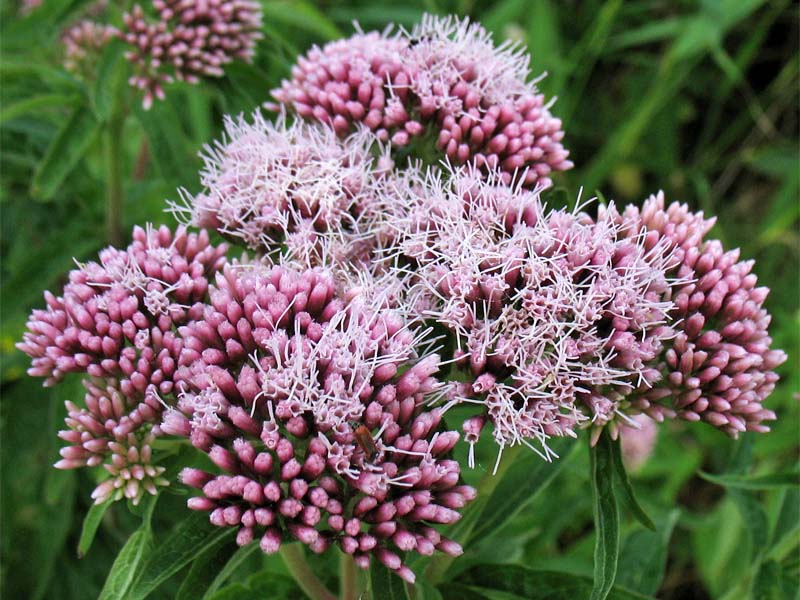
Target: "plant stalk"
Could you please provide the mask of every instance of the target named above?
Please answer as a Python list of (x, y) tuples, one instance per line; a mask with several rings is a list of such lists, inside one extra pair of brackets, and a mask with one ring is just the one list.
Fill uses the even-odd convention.
[(122, 157), (123, 151), (122, 142), (124, 123), (124, 115), (118, 105), (108, 120), (103, 133), (104, 137), (104, 149), (106, 168), (107, 202), (106, 213), (106, 235), (108, 243), (116, 247), (120, 246), (122, 242), (122, 216), (124, 195), (123, 191), (122, 170)]
[(342, 552), (340, 556), (340, 600), (358, 600), (358, 593), (355, 566), (354, 560), (351, 555)]
[(303, 550), (300, 544), (296, 543), (289, 543), (281, 546), (280, 553), (283, 560), (288, 570), (302, 591), (312, 600), (336, 600), (336, 598), (324, 585), (315, 574), (306, 560)]
[(147, 172), (148, 162), (150, 157), (149, 146), (147, 138), (144, 138), (140, 145), (136, 160), (132, 177), (134, 181), (143, 181)]

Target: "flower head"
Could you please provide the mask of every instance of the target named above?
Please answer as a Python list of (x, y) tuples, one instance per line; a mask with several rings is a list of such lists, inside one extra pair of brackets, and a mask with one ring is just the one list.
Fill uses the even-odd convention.
[(84, 76), (91, 72), (102, 50), (108, 42), (117, 35), (117, 30), (109, 25), (103, 25), (90, 20), (81, 20), (81, 21), (67, 29), (61, 37), (64, 48), (64, 65), (67, 70)]
[(573, 430), (580, 424), (593, 425), (595, 432), (645, 408), (657, 413), (659, 407), (631, 406), (627, 392), (658, 380), (660, 373), (646, 365), (659, 355), (664, 340), (672, 336), (667, 316), (673, 305), (663, 297), (671, 287), (665, 273), (674, 258), (661, 246), (646, 248), (643, 239), (628, 238), (611, 218), (592, 219), (583, 213), (558, 210), (546, 211), (537, 194), (480, 177), (471, 169), (454, 169), (448, 180), (429, 170), (423, 183), (408, 187), (404, 218), (397, 218), (398, 253), (410, 278), (417, 281), (409, 294), (409, 302), (456, 334), (454, 357), (473, 376), (452, 401), (478, 403), (482, 415), (465, 423), (468, 441), (474, 442), (484, 423), (492, 422), (494, 438), (500, 446), (537, 442), (545, 448), (549, 436), (575, 435)]
[(151, 464), (153, 435), (149, 433), (142, 436), (131, 434), (121, 440), (109, 442), (111, 461), (103, 466), (110, 476), (95, 488), (92, 494), (95, 504), (100, 504), (109, 500), (130, 499), (135, 506), (140, 502), (145, 492), (155, 496), (158, 487), (168, 485), (168, 481), (162, 476), (166, 468)]
[(283, 81), (282, 86), (271, 93), (277, 101), (291, 108), (301, 116), (330, 125), (340, 136), (349, 133), (355, 124), (362, 124), (376, 133), (378, 138), (385, 141), (391, 139), (394, 144), (404, 145), (414, 136), (421, 134), (424, 129), (421, 123), (413, 119), (407, 110), (410, 101), (409, 88), (412, 78), (406, 58), (409, 40), (398, 34), (372, 32), (357, 34), (348, 39), (334, 41), (321, 48), (316, 46), (292, 68), (292, 80)]
[(151, 382), (165, 394), (172, 390), (168, 372), (172, 373), (179, 350), (173, 328), (188, 321), (199, 310), (193, 306), (204, 299), (208, 288), (208, 278), (223, 265), (226, 246), (211, 246), (207, 233), (191, 234), (181, 227), (174, 234), (163, 225), (160, 229), (134, 227), (132, 244), (124, 251), (109, 247), (100, 253), (99, 262), (89, 262), (72, 271), (61, 297), (45, 292), (47, 308), (34, 310), (27, 324), (28, 330), (17, 347), (34, 359), (28, 374), (47, 378), (45, 384), (52, 385), (69, 372), (84, 372), (94, 377), (120, 378), (123, 393), (127, 394), (130, 386), (142, 393)]
[(362, 128), (340, 140), (328, 127), (300, 122), (287, 126), (283, 118), (274, 124), (264, 120), (260, 113), (255, 113), (251, 124), (243, 119), (226, 121), (227, 139), (207, 151), (201, 179), (206, 190), (195, 197), (185, 196), (185, 206), (173, 206), (174, 212), (194, 225), (213, 228), (229, 239), (243, 243), (252, 249), (271, 253), (283, 247), (287, 256), (307, 265), (356, 261), (369, 253), (374, 225), (382, 213), (381, 177), (393, 164), (372, 133)]
[(495, 45), (490, 34), (476, 22), (426, 15), (421, 24), (409, 33), (359, 33), (347, 40), (341, 40), (313, 50), (299, 61), (291, 76), (273, 95), (278, 102), (291, 108), (302, 116), (329, 124), (342, 136), (352, 130), (353, 123), (362, 123), (395, 146), (404, 146), (431, 128), (436, 132), (437, 148), (455, 163), (469, 163), (487, 172), (499, 169), (505, 182), (517, 180), (527, 187), (551, 186), (550, 172), (573, 167), (561, 142), (563, 135), (560, 120), (550, 115), (548, 103), (529, 79), (528, 56), (520, 48), (508, 43)]
[(60, 297), (46, 292), (47, 309), (33, 311), (23, 341), (16, 345), (34, 359), (29, 375), (46, 377), (45, 385), (53, 385), (69, 373), (83, 373), (86, 390), (84, 408), (67, 400), (66, 429), (58, 434), (68, 445), (61, 450), (57, 468), (70, 469), (103, 464), (112, 477), (100, 485), (93, 496), (98, 502), (125, 497), (138, 501), (144, 491), (154, 493), (154, 486), (166, 484), (161, 475), (164, 469), (150, 464), (150, 442), (164, 405), (162, 398), (174, 392), (183, 343), (174, 329), (201, 313), (208, 287), (208, 278), (224, 264), (225, 246), (211, 246), (206, 232), (191, 234), (181, 227), (174, 234), (167, 228), (135, 228), (133, 232), (133, 243), (125, 250), (107, 248), (100, 253), (100, 262), (90, 262), (72, 271)]
[(147, 428), (158, 421), (163, 407), (158, 394), (153, 387), (143, 392), (129, 390), (127, 394), (121, 391), (119, 382), (115, 379), (99, 380), (88, 379), (83, 382), (87, 392), (85, 396), (85, 408), (80, 407), (70, 400), (66, 401), (68, 415), (65, 421), (68, 428), (59, 432), (59, 437), (71, 445), (62, 448), (60, 452), (62, 459), (55, 464), (56, 468), (67, 469), (97, 466), (108, 460), (109, 455), (114, 452), (113, 443), (131, 445), (136, 438), (131, 436), (138, 430)]
[(567, 170), (573, 166), (561, 143), (564, 133), (561, 128), (561, 121), (550, 114), (549, 104), (530, 79), (529, 55), (517, 45), (508, 41), (496, 46), (490, 33), (477, 23), (470, 23), (469, 19), (425, 15), (421, 23), (412, 30), (411, 37), (415, 42), (409, 54), (416, 74), (412, 84), (413, 93), (419, 100), (419, 110), (424, 119), (434, 119), (439, 129), (437, 147), (456, 163), (471, 163), (480, 168), (499, 169), (506, 184), (516, 177), (525, 185), (546, 187), (552, 184), (549, 176), (552, 171)]
[(144, 107), (149, 109), (154, 97), (164, 99), (163, 84), (177, 80), (195, 83), (202, 77), (220, 77), (224, 74), (223, 67), (234, 60), (252, 61), (256, 43), (261, 37), (261, 11), (258, 3), (248, 0), (206, 0), (202, 2), (183, 0), (153, 0), (152, 5), (157, 14), (157, 21), (151, 22), (139, 4), (135, 5), (130, 13), (124, 14), (124, 29), (120, 36), (131, 48), (125, 56), (135, 67), (136, 73), (129, 82), (144, 92)]
[[(470, 22), (469, 18), (460, 19), (452, 15), (444, 17), (426, 14), (408, 35), (413, 42), (413, 55), (421, 75), (414, 80), (414, 91), (425, 103), (429, 101), (437, 103), (437, 108), (456, 103), (452, 108), (455, 112), (464, 110), (465, 105), (463, 101), (467, 94), (473, 94), (489, 104), (501, 104), (511, 98), (535, 92), (535, 85), (530, 80), (530, 57), (518, 43), (510, 41), (495, 45), (491, 34), (477, 22)], [(466, 93), (449, 96), (459, 84), (466, 88)]]
[(321, 271), (295, 271), (284, 266), (268, 267), (227, 267), (218, 280), (203, 318), (181, 328), (187, 345), (181, 360), (187, 373), (177, 410), (167, 411), (160, 431), (185, 436), (207, 453), (223, 474), (218, 475), (189, 468), (182, 475), (183, 482), (202, 490), (202, 495), (189, 501), (190, 508), (209, 511), (212, 524), (238, 528), (237, 542), (243, 546), (257, 538), (263, 551), (276, 552), (282, 542), (295, 538), (319, 553), (334, 543), (365, 567), (371, 555), (411, 582), (414, 574), (404, 566), (397, 551), (461, 553), (457, 544), (441, 536), (430, 524), (447, 524), (459, 519), (458, 509), (475, 496), (472, 488), (458, 485), (459, 466), (445, 457), (459, 437), (456, 432), (437, 432), (442, 413), (425, 408), (425, 401), (442, 387), (433, 375), (439, 367), (436, 355), (418, 359), (414, 351), (418, 337), (395, 313), (373, 310), (354, 296), (347, 304), (336, 291), (333, 280)]
[(618, 218), (629, 235), (643, 236), (649, 246), (663, 244), (679, 258), (675, 268), (676, 276), (684, 283), (671, 290), (676, 336), (666, 347), (655, 366), (665, 374), (661, 382), (651, 390), (643, 391), (643, 397), (655, 401), (669, 399), (672, 408), (680, 417), (692, 421), (703, 420), (733, 436), (745, 431), (765, 432), (770, 429), (762, 421), (775, 419), (774, 412), (761, 406), (763, 401), (772, 391), (779, 377), (773, 370), (788, 358), (783, 351), (771, 349), (772, 340), (767, 331), (771, 317), (763, 306), (769, 289), (757, 286), (757, 276), (752, 273), (753, 261), (739, 261), (739, 249), (726, 251), (718, 240), (704, 239), (714, 222), (676, 202), (666, 207), (663, 192), (646, 200), (642, 209), (630, 206)]

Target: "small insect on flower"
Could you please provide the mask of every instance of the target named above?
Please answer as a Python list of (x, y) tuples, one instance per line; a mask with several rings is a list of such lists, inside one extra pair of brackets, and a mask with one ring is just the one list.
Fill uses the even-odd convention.
[(379, 452), (379, 449), (369, 429), (363, 424), (361, 424), (353, 431), (356, 442), (367, 458), (367, 461), (372, 462)]

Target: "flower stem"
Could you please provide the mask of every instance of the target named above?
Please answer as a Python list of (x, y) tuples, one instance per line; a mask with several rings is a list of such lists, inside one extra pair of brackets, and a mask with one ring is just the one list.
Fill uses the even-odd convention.
[[(477, 494), (476, 500), (472, 502), (462, 514), (462, 519), (468, 524), (459, 531), (458, 542), (465, 544), (469, 541), (470, 535), (477, 524), (480, 516), (490, 496), (514, 461), (516, 456), (522, 450), (522, 444), (505, 448), (500, 464), (495, 474), (488, 470), (476, 486)], [(433, 585), (441, 582), (445, 574), (456, 558), (443, 553), (438, 553), (431, 560), (425, 572), (425, 579)]]
[(103, 133), (104, 137), (104, 149), (106, 168), (107, 201), (106, 224), (107, 239), (108, 243), (114, 246), (120, 246), (122, 242), (122, 218), (123, 196), (122, 169), (122, 136), (124, 124), (124, 116), (121, 110), (117, 109), (110, 116)]
[(357, 585), (355, 568), (355, 564), (351, 555), (342, 552), (340, 556), (340, 600), (357, 600)]
[(134, 181), (141, 181), (144, 179), (147, 172), (148, 162), (150, 157), (149, 146), (147, 138), (143, 138), (141, 142), (137, 156), (132, 177)]
[(288, 570), (302, 591), (312, 600), (336, 600), (335, 596), (330, 592), (318, 578), (306, 560), (303, 550), (300, 544), (296, 543), (288, 543), (281, 546), (280, 553)]

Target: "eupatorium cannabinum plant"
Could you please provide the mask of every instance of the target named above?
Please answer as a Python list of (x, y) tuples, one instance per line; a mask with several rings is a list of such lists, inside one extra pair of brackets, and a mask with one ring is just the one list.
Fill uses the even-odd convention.
[[(261, 112), (225, 119), (225, 138), (206, 148), (198, 193), (184, 191), (167, 208), (183, 223), (177, 228), (135, 227), (129, 247), (103, 249), (97, 261), (78, 265), (59, 294), (45, 293), (46, 308), (33, 310), (19, 348), (33, 359), (29, 374), (52, 386), (72, 374), (82, 379), (86, 397), (68, 399), (59, 470), (101, 466), (105, 472), (91, 496), (97, 504), (127, 498), (134, 504), (170, 485), (193, 488), (186, 505), (245, 545), (256, 544), (266, 555), (281, 551), (304, 590), (315, 599), (331, 597), (288, 545), (296, 540), (316, 554), (336, 548), (361, 568), (379, 563), (412, 584), (422, 556), (458, 556), (479, 514), (480, 492), (461, 480), (482, 435), (498, 445), (493, 472), (501, 468), (505, 448), (525, 446), (549, 462), (560, 458), (551, 445), (586, 434), (592, 449), (592, 467), (626, 483), (617, 438), (628, 465), (635, 468), (652, 450), (658, 422), (675, 418), (705, 422), (734, 437), (745, 431), (766, 432), (776, 413), (764, 405), (786, 354), (771, 347), (765, 287), (758, 287), (752, 263), (708, 235), (715, 221), (657, 193), (640, 206), (578, 201), (573, 209), (548, 207), (548, 194), (558, 173), (571, 168), (561, 123), (531, 77), (527, 52), (512, 43), (496, 44), (484, 28), (467, 20), (426, 16), (414, 29), (363, 33), (309, 50), (273, 95), (279, 115), (272, 123)], [(154, 1), (152, 19), (138, 4), (125, 14), (123, 30), (83, 21), (64, 35), (68, 63), (78, 68), (89, 52), (116, 36), (123, 41), (146, 107), (164, 95), (163, 83), (222, 76), (226, 63), (252, 59), (261, 30), (260, 7), (251, 1)], [(194, 460), (174, 478), (167, 468), (170, 444), (190, 449)], [(627, 486), (624, 497), (641, 521), (649, 523)], [(611, 584), (595, 581), (595, 597), (605, 597)], [(597, 498), (604, 479), (592, 476)]]

